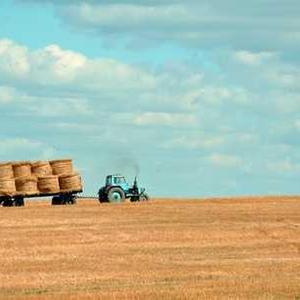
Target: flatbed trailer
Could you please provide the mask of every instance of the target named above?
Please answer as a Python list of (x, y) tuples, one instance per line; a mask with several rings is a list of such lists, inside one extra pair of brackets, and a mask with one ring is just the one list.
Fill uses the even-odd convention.
[(83, 192), (83, 190), (73, 190), (71, 191), (62, 191), (55, 193), (45, 193), (27, 194), (23, 194), (19, 193), (16, 195), (0, 195), (0, 205), (5, 206), (24, 206), (25, 204), (24, 198), (33, 198), (52, 197), (51, 205), (71, 205), (76, 204), (76, 200), (79, 194)]

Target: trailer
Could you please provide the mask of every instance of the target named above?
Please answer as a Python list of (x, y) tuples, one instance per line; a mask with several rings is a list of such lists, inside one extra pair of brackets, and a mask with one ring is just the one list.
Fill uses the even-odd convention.
[(81, 190), (74, 190), (55, 193), (39, 193), (28, 195), (30, 194), (23, 194), (19, 193), (15, 195), (0, 195), (0, 205), (7, 207), (10, 207), (15, 206), (20, 207), (25, 205), (25, 198), (33, 198), (52, 197), (51, 204), (54, 205), (72, 205), (76, 204), (76, 199), (78, 198), (78, 194), (82, 193), (83, 192), (82, 188)]
[(75, 204), (76, 202), (77, 195), (83, 191), (83, 186), (80, 174), (74, 170), (72, 160), (73, 159), (62, 159), (47, 161), (16, 161), (0, 163), (0, 205), (5, 206), (24, 206), (25, 203), (24, 198), (31, 198), (52, 197), (51, 205), (58, 205)]

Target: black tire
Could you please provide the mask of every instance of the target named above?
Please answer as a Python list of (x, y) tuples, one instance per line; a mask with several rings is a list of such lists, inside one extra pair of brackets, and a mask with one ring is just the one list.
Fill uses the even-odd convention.
[(121, 188), (117, 187), (114, 187), (110, 189), (108, 193), (108, 201), (111, 203), (120, 203), (125, 201), (125, 194), (123, 190)]
[(24, 198), (22, 197), (16, 197), (14, 200), (14, 206), (19, 207), (25, 206), (24, 205)]
[(103, 203), (108, 202), (107, 195), (105, 192), (105, 190), (106, 189), (102, 188), (98, 191), (98, 199), (100, 203)]
[(4, 207), (12, 207), (14, 204), (13, 200), (10, 198), (6, 198), (8, 199), (4, 199), (3, 204)]
[(108, 201), (106, 198), (98, 197), (98, 201), (101, 203), (107, 203)]
[(60, 196), (54, 196), (52, 199), (52, 200), (51, 204), (54, 205), (62, 205), (62, 203), (63, 205), (62, 200)]
[(66, 195), (65, 198), (64, 204), (69, 205), (75, 205), (77, 201), (76, 200), (76, 196), (74, 195)]

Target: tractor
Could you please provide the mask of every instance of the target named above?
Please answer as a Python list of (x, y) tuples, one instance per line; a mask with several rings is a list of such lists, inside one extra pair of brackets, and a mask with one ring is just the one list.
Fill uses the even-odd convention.
[(130, 187), (124, 176), (118, 174), (115, 175), (108, 175), (106, 178), (105, 186), (101, 187), (98, 193), (98, 198), (100, 203), (106, 202), (115, 203), (119, 203), (124, 202), (127, 198), (132, 202), (141, 201), (145, 201), (149, 200), (149, 196), (145, 193), (145, 189), (139, 188), (137, 182), (136, 176), (132, 187)]

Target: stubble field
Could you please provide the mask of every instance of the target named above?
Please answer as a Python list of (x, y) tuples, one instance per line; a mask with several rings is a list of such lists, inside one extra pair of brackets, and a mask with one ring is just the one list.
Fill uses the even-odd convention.
[(260, 198), (193, 200), (156, 200), (145, 203), (126, 203), (119, 205), (99, 204), (96, 200), (83, 199), (75, 206), (50, 207), (49, 202), (28, 201), (25, 208), (0, 208), (0, 299), (229, 299), (300, 299), (300, 197), (266, 197)]

